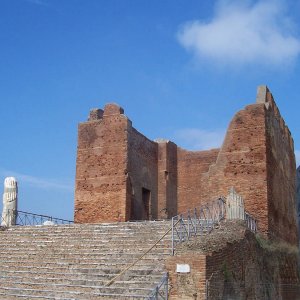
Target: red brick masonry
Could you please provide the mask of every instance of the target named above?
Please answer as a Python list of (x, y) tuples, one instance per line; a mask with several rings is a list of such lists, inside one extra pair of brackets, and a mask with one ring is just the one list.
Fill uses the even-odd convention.
[(235, 115), (229, 125), (223, 144), (221, 148), (204, 151), (187, 151), (167, 140), (151, 141), (132, 127), (132, 123), (124, 114), (124, 110), (116, 104), (107, 104), (103, 111), (99, 109), (92, 110), (88, 122), (79, 123), (76, 176), (75, 207), (75, 223), (86, 223), (169, 218), (178, 213), (186, 211), (227, 193), (232, 185), (245, 199), (246, 210), (259, 220), (259, 230), (272, 237), (278, 237), (294, 244), (297, 243), (295, 180), (296, 173), (293, 140), (289, 130), (281, 116), (272, 95), (266, 86), (259, 86), (256, 103), (249, 105)]

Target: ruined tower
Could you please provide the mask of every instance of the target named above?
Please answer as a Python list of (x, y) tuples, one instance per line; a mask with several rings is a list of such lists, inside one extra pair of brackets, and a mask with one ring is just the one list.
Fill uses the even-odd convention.
[(298, 166), (297, 170), (296, 187), (296, 193), (297, 209), (298, 225), (299, 242), (300, 244), (300, 166)]
[(281, 116), (272, 95), (266, 86), (259, 86), (255, 103), (247, 106), (242, 110), (236, 113), (229, 125), (224, 141), (221, 148), (202, 151), (187, 151), (166, 140), (151, 141), (134, 128), (131, 121), (124, 115), (124, 110), (116, 104), (107, 104), (104, 109), (91, 110), (88, 122), (79, 124), (77, 158), (75, 202), (75, 222), (90, 223), (114, 221), (164, 219), (201, 205), (221, 195), (227, 195), (229, 188), (233, 187), (244, 197), (246, 210), (258, 220), (259, 230), (270, 237), (282, 239), (297, 244), (296, 199), (296, 171), (293, 140), (289, 130)]

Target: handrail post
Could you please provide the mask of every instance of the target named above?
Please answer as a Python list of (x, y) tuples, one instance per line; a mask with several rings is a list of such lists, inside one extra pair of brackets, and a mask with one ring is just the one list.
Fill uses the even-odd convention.
[(188, 210), (188, 214), (187, 218), (188, 224), (188, 235), (187, 240), (189, 240), (190, 236), (190, 210)]
[(172, 250), (172, 257), (174, 254), (174, 216), (172, 219), (172, 247), (171, 252)]
[(165, 288), (165, 290), (166, 300), (168, 300), (168, 287), (169, 275), (170, 274), (166, 273)]
[(180, 235), (179, 238), (181, 243), (184, 239), (183, 238), (183, 228), (182, 230), (183, 226), (183, 221), (182, 214), (180, 214)]

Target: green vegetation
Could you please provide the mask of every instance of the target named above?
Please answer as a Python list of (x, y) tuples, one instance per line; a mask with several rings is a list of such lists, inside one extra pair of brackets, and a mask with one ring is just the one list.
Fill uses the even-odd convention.
[(257, 241), (261, 248), (271, 252), (277, 252), (291, 254), (298, 254), (298, 250), (297, 246), (295, 246), (283, 241), (278, 241), (266, 239), (264, 236), (258, 233), (258, 234), (255, 235)]
[(232, 273), (228, 268), (227, 262), (225, 261), (222, 266), (222, 272), (224, 276), (225, 281), (230, 281), (232, 278)]

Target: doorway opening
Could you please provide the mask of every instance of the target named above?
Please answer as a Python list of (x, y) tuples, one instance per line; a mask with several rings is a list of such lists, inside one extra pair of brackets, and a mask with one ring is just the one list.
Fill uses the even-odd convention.
[(147, 188), (142, 188), (142, 197), (143, 215), (143, 219), (146, 220), (151, 220), (151, 207), (150, 202), (151, 198), (151, 194), (150, 190), (146, 189)]

